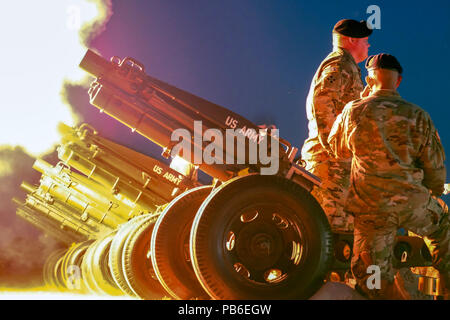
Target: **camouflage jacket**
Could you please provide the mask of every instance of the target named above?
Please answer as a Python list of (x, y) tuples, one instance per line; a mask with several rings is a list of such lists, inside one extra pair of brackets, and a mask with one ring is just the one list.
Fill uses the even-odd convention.
[(420, 206), (425, 206), (429, 199), (431, 190), (433, 195), (440, 196), (443, 192), (446, 175), (446, 171), (444, 163), (445, 155), (439, 136), (428, 113), (419, 107), (406, 101), (394, 90), (379, 90), (367, 97), (353, 101), (346, 105), (341, 115), (337, 117), (328, 140), (330, 147), (338, 158), (346, 158), (352, 156), (351, 185), (345, 209), (355, 213), (364, 213), (397, 212), (404, 209), (408, 210)]
[(314, 162), (320, 162), (329, 159), (327, 139), (332, 126), (338, 114), (340, 114), (345, 104), (360, 97), (360, 93), (363, 89), (363, 84), (360, 70), (354, 59), (349, 52), (339, 47), (337, 50), (329, 54), (319, 67), (312, 81), (306, 103), (308, 123), (309, 135), (302, 148), (302, 159)]

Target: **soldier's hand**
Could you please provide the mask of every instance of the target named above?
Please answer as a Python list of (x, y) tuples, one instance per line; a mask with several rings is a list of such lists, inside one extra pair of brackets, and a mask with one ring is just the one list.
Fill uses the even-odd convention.
[(366, 85), (362, 92), (360, 94), (360, 98), (362, 98), (366, 97), (370, 94), (371, 88), (369, 85)]
[(444, 185), (444, 190), (443, 194), (446, 195), (450, 193), (450, 183), (448, 183)]

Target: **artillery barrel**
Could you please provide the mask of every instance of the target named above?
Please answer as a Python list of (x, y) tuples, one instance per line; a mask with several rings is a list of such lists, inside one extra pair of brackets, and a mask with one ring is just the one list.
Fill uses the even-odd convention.
[(60, 199), (65, 199), (67, 195), (74, 196), (82, 202), (75, 201), (73, 204), (84, 205), (89, 204), (90, 208), (95, 209), (94, 212), (98, 212), (94, 216), (101, 221), (110, 221), (105, 224), (111, 226), (125, 222), (131, 217), (141, 213), (138, 208), (136, 209), (134, 204), (125, 202), (121, 199), (116, 199), (110, 194), (99, 184), (81, 175), (71, 171), (60, 164), (54, 167), (41, 159), (37, 159), (32, 167), (42, 173), (41, 184), (40, 188), (45, 192), (49, 193)]
[(58, 156), (63, 162), (79, 171), (105, 188), (109, 194), (126, 199), (128, 203), (147, 211), (153, 212), (157, 206), (170, 202), (175, 196), (194, 185), (193, 181), (157, 160), (103, 138), (81, 126), (76, 130), (64, 125), (59, 128), (63, 135), (62, 143), (58, 148)]
[(71, 230), (87, 238), (95, 238), (98, 234), (102, 234), (111, 230), (111, 229), (92, 219), (87, 219), (83, 222), (82, 217), (83, 212), (69, 205), (65, 202), (66, 199), (62, 200), (53, 198), (49, 194), (42, 191), (42, 189), (33, 187), (24, 181), (21, 185), (22, 188), (28, 190), (35, 190), (28, 194), (24, 204), (16, 200), (16, 202), (21, 206), (26, 206), (31, 209), (38, 212), (48, 218), (55, 221), (59, 224), (61, 229)]
[(88, 239), (86, 236), (72, 229), (66, 228), (64, 224), (61, 224), (56, 220), (52, 218), (37, 210), (33, 210), (25, 204), (23, 204), (19, 201), (17, 201), (18, 205), (16, 213), (17, 215), (52, 237), (68, 245), (78, 242), (84, 241)]
[[(89, 49), (81, 62), (80, 67), (97, 78), (89, 91), (91, 104), (113, 117), (163, 148), (168, 154), (178, 142), (172, 140), (172, 133), (178, 129), (187, 130), (187, 138), (190, 151), (178, 155), (190, 162), (199, 165), (199, 169), (216, 178), (223, 181), (227, 180), (243, 169), (248, 168), (255, 172), (265, 165), (258, 162), (249, 162), (249, 151), (251, 146), (259, 147), (261, 142), (269, 136), (261, 134), (257, 126), (243, 117), (227, 109), (156, 79), (145, 74), (144, 66), (134, 59), (130, 58), (123, 59), (113, 58), (111, 63)], [(284, 141), (289, 150), (284, 150), (282, 146), (277, 144), (278, 149), (280, 173), (284, 175), (290, 164), (289, 155), (290, 145)], [(197, 133), (202, 133), (209, 129), (218, 130), (225, 138), (220, 141), (209, 142), (198, 138)], [(213, 155), (216, 161), (212, 163), (206, 163), (200, 159), (205, 148), (212, 144), (219, 151)], [(225, 129), (232, 129), (237, 131), (233, 133)], [(197, 126), (196, 121), (201, 121), (201, 125)]]

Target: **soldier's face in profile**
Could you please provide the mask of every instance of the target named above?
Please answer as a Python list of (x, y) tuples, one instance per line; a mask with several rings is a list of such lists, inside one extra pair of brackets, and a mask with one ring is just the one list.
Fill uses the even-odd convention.
[(368, 41), (368, 37), (364, 37), (366, 38), (361, 38), (355, 39), (354, 44), (354, 50), (356, 54), (357, 60), (356, 62), (359, 63), (365, 60), (368, 56), (368, 50), (370, 46), (369, 42)]

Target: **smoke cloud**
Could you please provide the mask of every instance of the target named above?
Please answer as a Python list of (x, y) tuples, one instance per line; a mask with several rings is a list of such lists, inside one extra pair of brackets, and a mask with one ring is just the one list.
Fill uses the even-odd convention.
[(16, 215), (16, 205), (12, 201), (12, 197), (24, 201), (26, 194), (19, 186), (24, 181), (35, 185), (39, 185), (40, 173), (31, 168), (37, 156), (55, 165), (59, 161), (54, 150), (60, 138), (57, 132), (57, 124), (62, 121), (70, 125), (74, 125), (85, 119), (77, 109), (67, 104), (73, 102), (78, 106), (88, 103), (87, 92), (80, 96), (79, 101), (69, 101), (66, 84), (71, 83), (73, 88), (85, 88), (89, 80), (79, 68), (78, 64), (92, 40), (103, 31), (113, 12), (111, 0), (88, 0), (46, 1), (10, 1), (0, 12), (0, 29), (9, 31), (1, 35), (5, 49), (0, 52), (0, 56), (5, 63), (0, 80), (2, 91), (2, 101), (0, 123), (0, 287), (29, 287), (42, 285), (42, 267), (49, 254), (63, 245), (45, 234), (32, 225)]
[[(21, 199), (25, 199), (25, 193), (19, 187), (23, 179), (32, 184), (39, 184), (40, 173), (31, 168), (36, 159), (27, 154), (22, 147), (0, 147), (0, 192), (1, 196), (0, 201), (0, 286), (20, 286), (39, 285), (42, 281), (42, 267), (46, 258), (52, 251), (61, 246), (57, 241), (45, 235), (26, 221), (15, 215), (16, 205), (10, 200), (14, 197)], [(49, 161), (54, 161), (56, 155), (53, 153), (44, 157)]]

